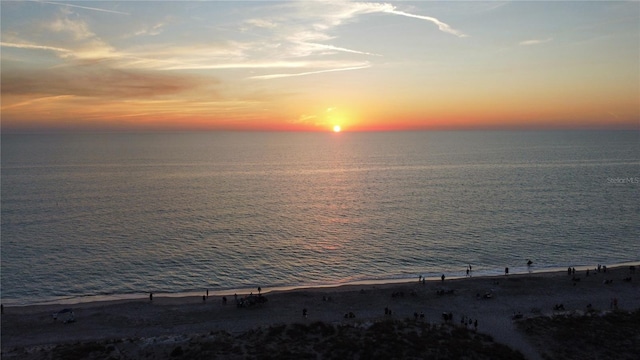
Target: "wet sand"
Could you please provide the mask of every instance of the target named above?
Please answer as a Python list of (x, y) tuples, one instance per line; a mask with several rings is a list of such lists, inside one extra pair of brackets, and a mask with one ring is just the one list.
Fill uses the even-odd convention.
[[(421, 282), (417, 280), (407, 283), (356, 285), (276, 291), (262, 290), (268, 302), (247, 307), (237, 307), (233, 293), (226, 294), (227, 304), (223, 303), (222, 296), (210, 296), (203, 301), (202, 296), (166, 297), (155, 295), (152, 302), (147, 295), (138, 299), (82, 303), (71, 305), (47, 305), (4, 307), (1, 326), (1, 343), (3, 358), (21, 348), (41, 348), (57, 344), (113, 339), (166, 337), (174, 335), (199, 334), (222, 330), (232, 333), (238, 333), (257, 327), (277, 324), (323, 322), (332, 324), (351, 323), (367, 323), (390, 317), (400, 319), (413, 318), (415, 313), (424, 313), (425, 321), (436, 323), (443, 322), (442, 313), (453, 313), (452, 323), (460, 324), (462, 317), (478, 322), (477, 331), (490, 335), (497, 341), (520, 351), (529, 359), (540, 359), (539, 351), (515, 326), (514, 314), (524, 318), (550, 315), (563, 312), (607, 311), (612, 308), (612, 300), (616, 299), (618, 309), (631, 311), (640, 308), (640, 279), (625, 265), (602, 272), (591, 269), (588, 278), (584, 270), (577, 271), (575, 275), (568, 275), (566, 271), (560, 272), (517, 274), (487, 277), (472, 277)], [(52, 314), (67, 307), (73, 308), (76, 322), (68, 324), (53, 320)], [(553, 309), (558, 304), (564, 305), (564, 311)], [(355, 318), (345, 318), (346, 313), (353, 313)], [(385, 308), (392, 310), (390, 315), (385, 315)], [(307, 309), (307, 316), (303, 317), (303, 309)], [(238, 293), (239, 298), (249, 295)], [(622, 280), (630, 276), (632, 281)]]

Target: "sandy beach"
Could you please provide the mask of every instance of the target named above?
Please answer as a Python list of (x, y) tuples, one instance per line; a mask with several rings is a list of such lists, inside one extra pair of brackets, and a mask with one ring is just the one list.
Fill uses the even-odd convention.
[[(451, 323), (460, 325), (463, 318), (473, 322), (464, 326), (472, 330), (477, 320), (477, 332), (492, 336), (496, 342), (504, 344), (520, 352), (528, 359), (542, 359), (540, 347), (517, 328), (517, 322), (527, 318), (549, 316), (555, 314), (581, 314), (587, 312), (608, 312), (614, 309), (632, 311), (640, 308), (640, 281), (629, 265), (598, 272), (595, 267), (589, 270), (589, 277), (583, 269), (575, 273), (559, 272), (518, 274), (487, 277), (471, 277), (420, 282), (416, 279), (408, 283), (356, 285), (277, 291), (261, 290), (268, 302), (238, 308), (233, 292), (226, 295), (226, 305), (221, 296), (164, 297), (156, 295), (151, 302), (147, 294), (139, 299), (83, 303), (71, 305), (49, 305), (4, 307), (1, 326), (2, 358), (24, 358), (25, 354), (36, 354), (59, 344), (116, 339), (175, 339), (182, 335), (211, 333), (222, 330), (234, 334), (261, 327), (282, 324), (323, 322), (329, 324), (368, 324), (384, 319), (413, 319), (416, 314), (424, 314), (424, 322), (443, 323), (443, 313), (452, 313)], [(54, 320), (52, 315), (64, 308), (73, 308), (75, 322), (66, 324), (60, 319)], [(249, 295), (237, 293), (239, 299)], [(252, 295), (259, 294), (256, 288)], [(353, 317), (344, 317), (351, 312)]]

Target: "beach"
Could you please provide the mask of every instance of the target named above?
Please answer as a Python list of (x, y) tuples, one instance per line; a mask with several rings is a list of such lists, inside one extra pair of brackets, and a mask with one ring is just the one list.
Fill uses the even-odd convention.
[[(2, 358), (25, 358), (26, 354), (39, 354), (59, 344), (120, 339), (171, 339), (175, 341), (186, 336), (224, 331), (233, 334), (279, 324), (307, 323), (350, 324), (363, 326), (387, 319), (414, 319), (418, 313), (423, 322), (442, 323), (444, 313), (451, 313), (450, 323), (467, 328), (491, 336), (496, 341), (522, 353), (528, 359), (541, 359), (540, 345), (532, 341), (517, 327), (517, 322), (530, 318), (567, 314), (603, 313), (613, 311), (632, 311), (640, 308), (640, 282), (629, 265), (599, 271), (595, 268), (579, 270), (572, 274), (565, 271), (478, 277), (474, 276), (452, 279), (420, 281), (416, 279), (405, 283), (381, 284), (367, 284), (274, 291), (262, 288), (260, 296), (268, 301), (238, 308), (234, 292), (221, 296), (199, 296), (177, 297), (154, 295), (151, 301), (147, 293), (138, 299), (91, 302), (86, 303), (4, 307), (2, 317)], [(64, 308), (72, 308), (74, 323), (64, 323), (61, 313), (56, 321), (52, 316)], [(238, 299), (257, 298), (258, 288), (250, 292), (237, 294)]]

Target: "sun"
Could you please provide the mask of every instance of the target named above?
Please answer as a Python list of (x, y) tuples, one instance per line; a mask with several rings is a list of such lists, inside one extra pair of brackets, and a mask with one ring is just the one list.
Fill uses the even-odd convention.
[(341, 129), (340, 125), (334, 125), (333, 128), (333, 132), (337, 132), (336, 133), (341, 131)]

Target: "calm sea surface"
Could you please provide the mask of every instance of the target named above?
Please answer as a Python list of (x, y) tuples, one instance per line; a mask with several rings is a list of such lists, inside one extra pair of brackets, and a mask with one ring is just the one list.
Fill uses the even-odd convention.
[(3, 304), (22, 304), (99, 295), (143, 294), (150, 291), (174, 293), (245, 288), (335, 284), (361, 280), (382, 280), (445, 275), (462, 277), (469, 263), (477, 274), (500, 274), (507, 265), (514, 271), (526, 271), (526, 259), (532, 259), (535, 269), (640, 261), (640, 144), (637, 132), (558, 131), (546, 132), (279, 133), (38, 134), (34, 135), (1, 134), (1, 295)]

